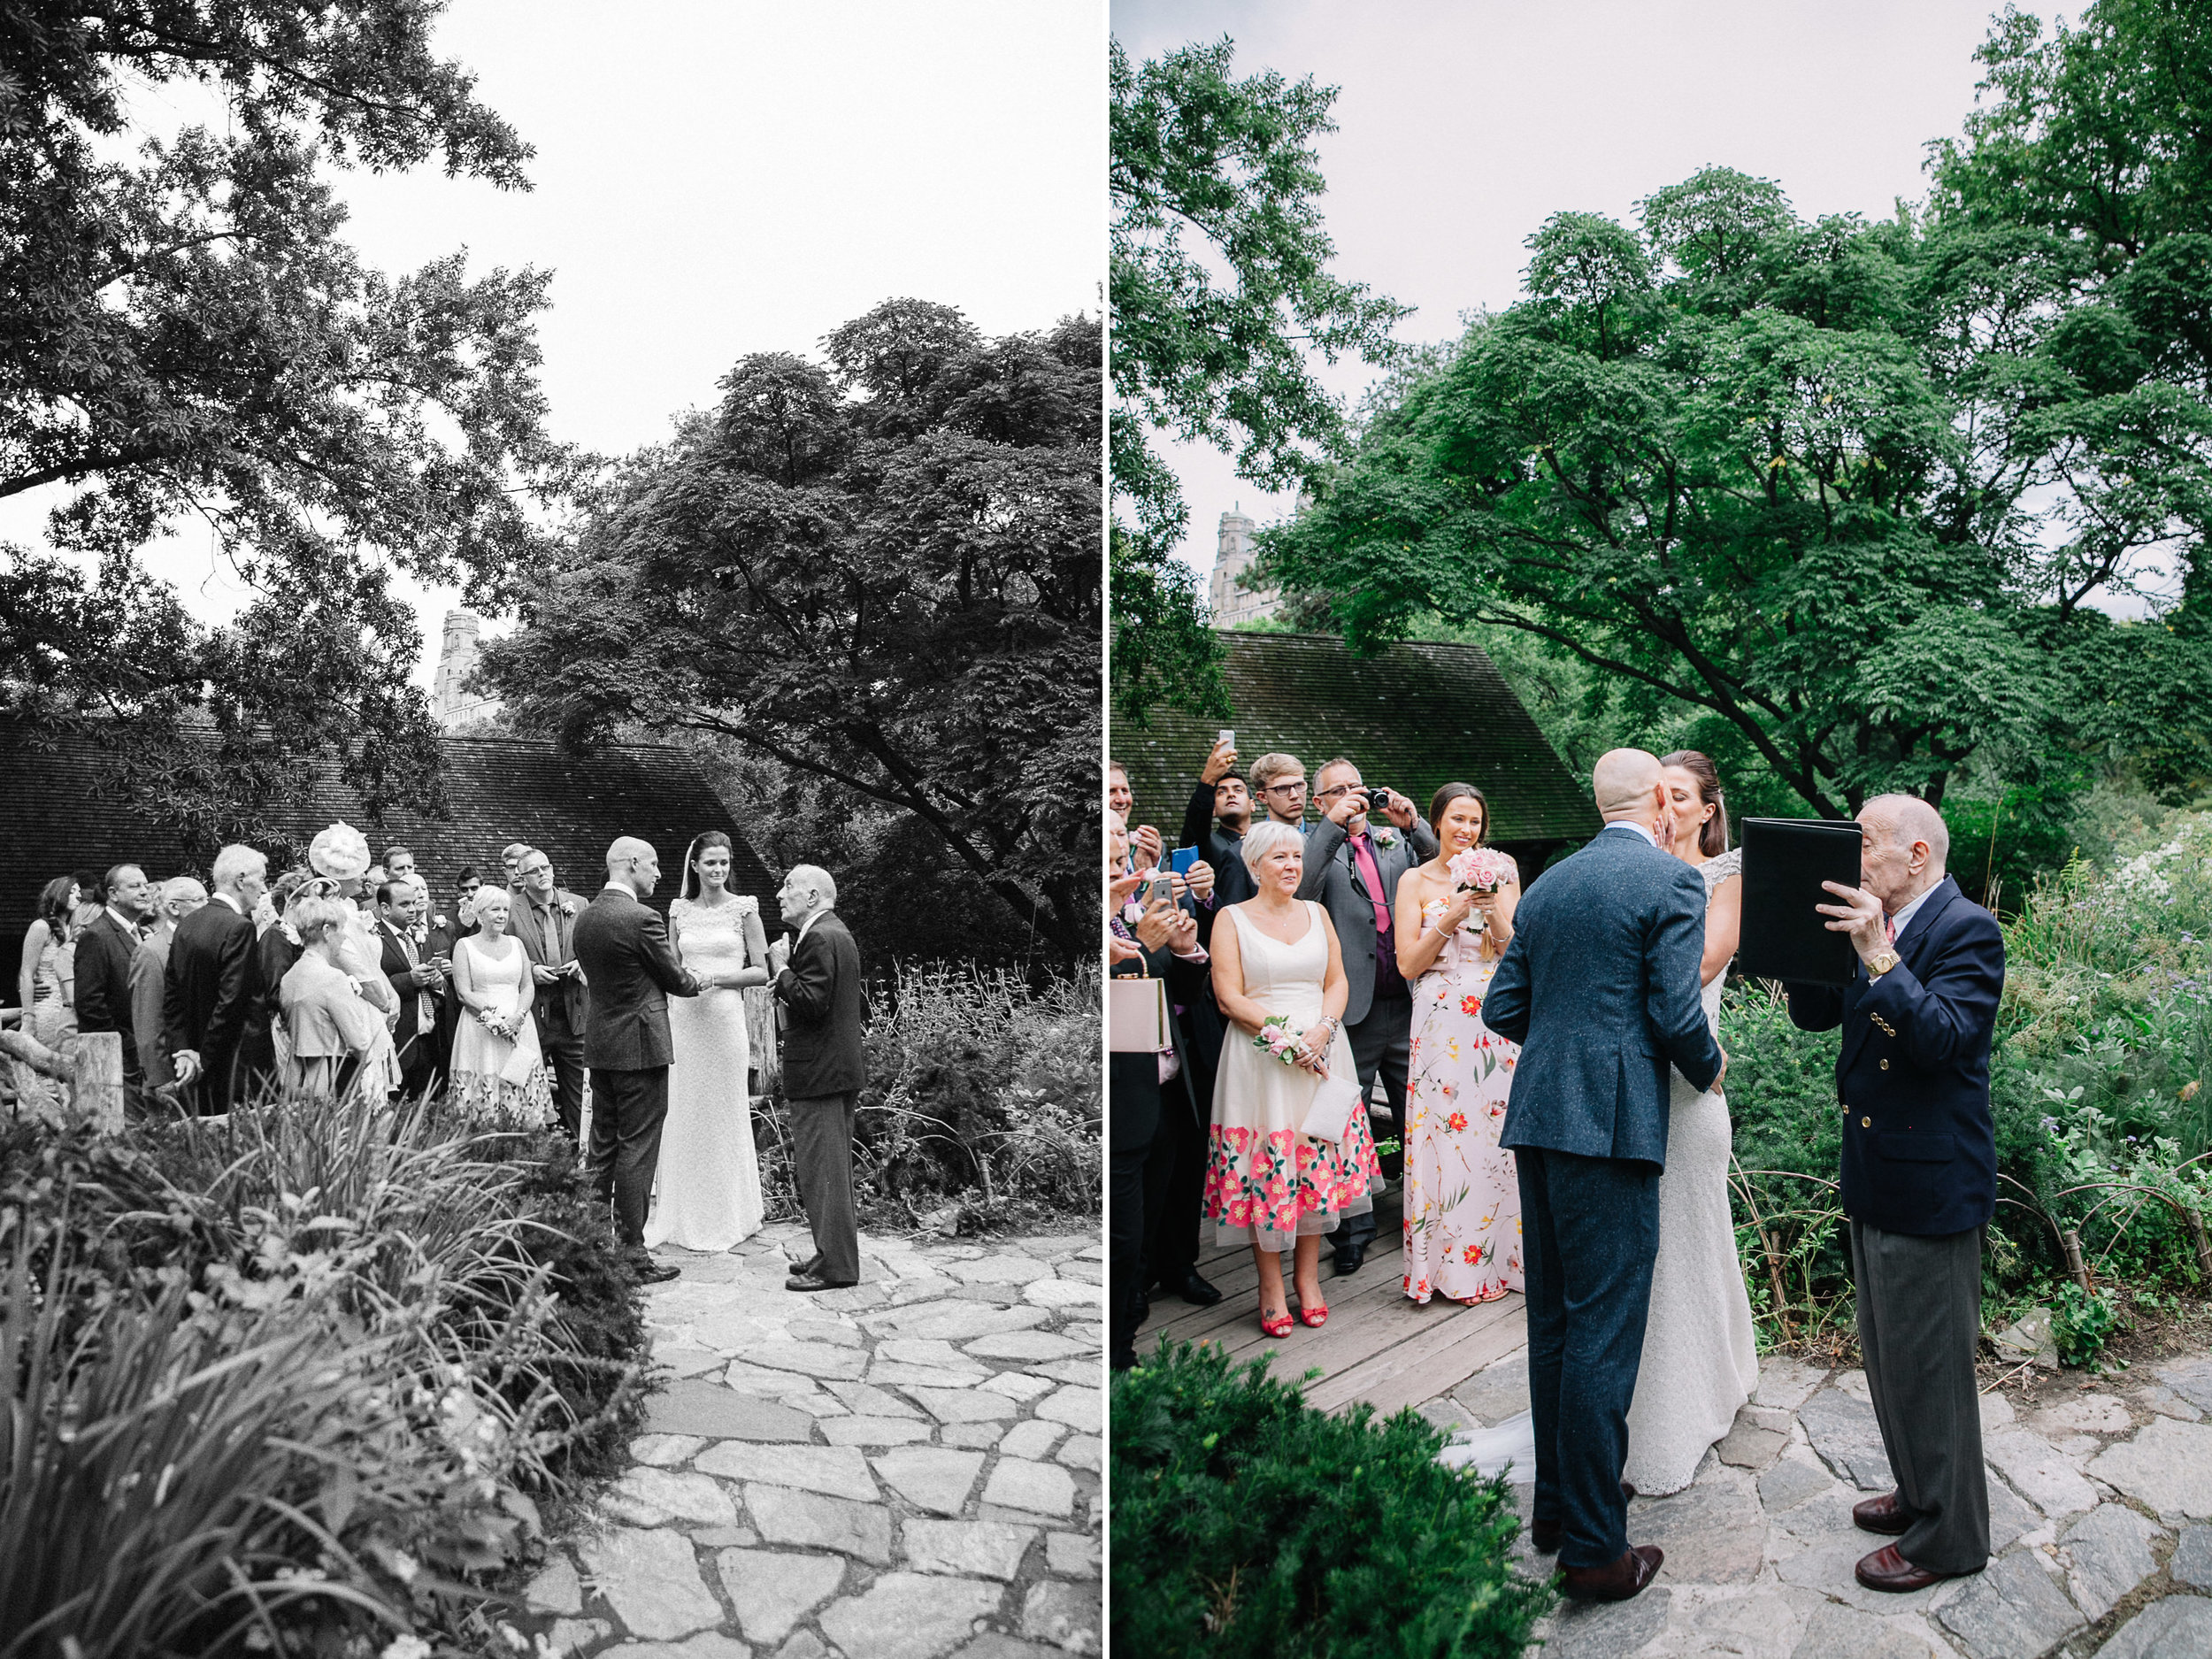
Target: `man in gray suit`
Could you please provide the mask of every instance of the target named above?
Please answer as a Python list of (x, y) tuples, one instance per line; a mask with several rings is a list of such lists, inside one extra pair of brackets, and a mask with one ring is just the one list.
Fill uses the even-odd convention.
[[(1409, 799), (1384, 789), (1387, 827), (1370, 825), (1371, 803), (1357, 765), (1340, 757), (1323, 764), (1316, 777), (1316, 803), (1325, 816), (1306, 831), (1304, 872), (1297, 896), (1323, 902), (1335, 926), (1349, 988), (1343, 1025), (1352, 1048), (1363, 1102), (1381, 1077), (1398, 1150), (1383, 1160), (1385, 1174), (1394, 1179), (1402, 1170), (1412, 1004), (1410, 989), (1398, 971), (1394, 913), (1397, 883), (1406, 871), (1436, 855), (1438, 842)], [(1371, 1210), (1348, 1217), (1335, 1236), (1334, 1271), (1344, 1275), (1357, 1271), (1377, 1227)]]
[(1670, 1121), (1670, 1062), (1701, 1092), (1717, 1087), (1726, 1063), (1707, 1025), (1699, 992), (1707, 893), (1697, 871), (1666, 852), (1673, 826), (1659, 761), (1643, 750), (1616, 749), (1599, 758), (1593, 789), (1606, 826), (1588, 845), (1531, 884), (1516, 913), (1514, 936), (1484, 1001), (1483, 1020), (1495, 1034), (1522, 1044), (1500, 1142), (1515, 1151), (1521, 1202), (1536, 1473), (1530, 1534), (1538, 1551), (1558, 1550), (1567, 1594), (1584, 1600), (1625, 1600), (1646, 1586), (1663, 1559), (1656, 1546), (1630, 1549), (1625, 1538), (1626, 1417), (1640, 1365), (1658, 1233), (1658, 1187)]
[(794, 941), (780, 938), (769, 947), (773, 991), (786, 1023), (781, 1068), (794, 1141), (796, 1182), (815, 1245), (815, 1255), (791, 1272), (786, 1288), (808, 1294), (858, 1283), (860, 1265), (850, 1154), (857, 1094), (865, 1083), (865, 996), (856, 945), (835, 913), (836, 886), (827, 871), (804, 864), (794, 867), (778, 895), (782, 920), (797, 933)]
[(588, 985), (590, 998), (583, 1053), (591, 1084), (590, 1179), (602, 1201), (612, 1204), (618, 1235), (646, 1283), (676, 1278), (679, 1269), (655, 1262), (643, 1249), (643, 1231), (667, 1105), (667, 1070), (673, 1056), (666, 1014), (666, 995), (694, 996), (708, 987), (681, 966), (671, 949), (664, 919), (642, 902), (657, 886), (659, 872), (656, 849), (640, 838), (622, 837), (611, 843), (607, 855), (608, 882), (574, 922), (572, 943)]

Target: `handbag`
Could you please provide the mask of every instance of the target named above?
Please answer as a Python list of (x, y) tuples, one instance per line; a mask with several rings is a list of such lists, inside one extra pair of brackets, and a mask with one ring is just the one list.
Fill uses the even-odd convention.
[(1108, 979), (1109, 1051), (1158, 1053), (1174, 1044), (1164, 981), (1153, 977), (1121, 976)]
[(1356, 1077), (1335, 1073), (1319, 1081), (1299, 1124), (1299, 1133), (1331, 1142), (1342, 1142), (1354, 1119), (1354, 1113), (1363, 1105)]

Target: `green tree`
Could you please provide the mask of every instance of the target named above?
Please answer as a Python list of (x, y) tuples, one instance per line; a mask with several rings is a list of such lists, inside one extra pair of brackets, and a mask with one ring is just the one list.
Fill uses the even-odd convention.
[[(388, 591), (390, 572), (458, 584), (488, 608), (509, 604), (549, 544), (532, 515), (562, 488), (574, 460), (545, 438), (534, 320), (547, 278), (529, 270), (470, 276), (459, 254), (396, 278), (365, 266), (345, 242), (330, 168), (402, 169), (429, 164), (519, 189), (531, 151), (429, 45), (442, 5), (412, 0), (311, 5), (294, 0), (30, 0), (0, 15), (0, 499), (60, 490), (42, 550), (0, 545), (0, 706), (37, 729), (75, 725), (116, 745), (120, 780), (137, 803), (214, 839), (251, 828), (258, 802), (296, 778), (303, 757), (333, 745), (370, 802), (434, 799), (435, 734), (424, 698), (406, 684), (420, 646), (410, 610)], [(200, 628), (137, 561), (141, 549), (180, 523), (205, 527), (257, 595), (231, 626)], [(148, 105), (206, 111), (207, 120), (140, 138)], [(222, 740), (211, 757), (178, 741), (180, 727), (207, 718)]]
[(2094, 591), (2138, 582), (2205, 475), (2192, 457), (2205, 405), (2180, 384), (2147, 378), (2112, 390), (2082, 285), (2090, 262), (2069, 240), (2032, 227), (1978, 224), (1950, 211), (1869, 224), (1853, 215), (1802, 222), (1773, 183), (1713, 167), (1643, 202), (1634, 227), (1582, 214), (1556, 215), (1532, 237), (1525, 300), (1471, 326), (1444, 365), (1402, 385), (1367, 422), (1356, 457), (1329, 475), (1312, 510), (1267, 539), (1263, 569), (1291, 589), (1322, 595), (1356, 646), (1402, 638), (1419, 616), (1530, 633), (1619, 682), (1652, 710), (1702, 715), (1709, 747), (1723, 734), (1814, 811), (1840, 815), (1878, 789), (1909, 788), (1933, 800), (1973, 767), (2027, 784), (2073, 767), (2096, 744), (2124, 740), (2107, 705), (2115, 687), (2170, 677), (2178, 637), (2161, 626), (2117, 627), (2083, 603)]
[(1118, 41), (1110, 44), (1110, 287), (1113, 322), (1110, 458), (1116, 510), (1112, 542), (1113, 675), (1117, 714), (1138, 723), (1157, 703), (1226, 714), (1217, 648), (1202, 618), (1194, 580), (1170, 557), (1188, 522), (1175, 474), (1149, 447), (1150, 432), (1209, 443), (1236, 456), (1238, 475), (1272, 490), (1306, 482), (1344, 438), (1344, 411), (1314, 375), (1311, 357), (1387, 361), (1392, 328), (1409, 309), (1328, 273), (1333, 253), (1317, 202), (1325, 188), (1312, 141), (1334, 128), (1327, 117), (1336, 89), (1267, 72), (1240, 81), (1232, 78), (1233, 43), (1226, 38), (1133, 65)]
[(585, 746), (632, 726), (721, 736), (918, 821), (1012, 910), (1029, 936), (1067, 962), (1096, 948), (1095, 780), (1099, 740), (1100, 326), (1072, 319), (1047, 333), (985, 340), (949, 307), (896, 299), (827, 337), (828, 367), (787, 353), (747, 357), (723, 380), (720, 407), (687, 421), (672, 443), (634, 457), (592, 502), (546, 593), (523, 602), (524, 628), (485, 649), (483, 672), (521, 723)]

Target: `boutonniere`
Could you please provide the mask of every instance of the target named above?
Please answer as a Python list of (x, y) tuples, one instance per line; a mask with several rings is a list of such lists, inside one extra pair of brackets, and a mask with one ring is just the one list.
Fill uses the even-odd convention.
[(439, 929), (448, 928), (450, 925), (446, 916), (442, 914), (433, 917), (433, 926)]
[(1371, 832), (1372, 841), (1379, 849), (1387, 850), (1396, 847), (1400, 841), (1399, 833), (1394, 828), (1377, 828)]
[(578, 914), (579, 907), (573, 897), (563, 899), (560, 903), (560, 910), (567, 916), (573, 917)]
[(295, 926), (288, 921), (280, 921), (277, 924), (285, 937), (293, 946), (303, 948), (301, 937)]

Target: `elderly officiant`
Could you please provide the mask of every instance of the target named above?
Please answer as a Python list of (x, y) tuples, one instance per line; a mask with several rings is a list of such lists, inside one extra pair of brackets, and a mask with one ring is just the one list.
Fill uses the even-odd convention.
[(1846, 934), (1858, 958), (1848, 985), (1787, 985), (1792, 1022), (1809, 1032), (1842, 1028), (1836, 1076), (1843, 1118), (1842, 1180), (1866, 1377), (1897, 1489), (1855, 1506), (1858, 1527), (1897, 1540), (1861, 1559), (1855, 1576), (1870, 1590), (1904, 1594), (1983, 1568), (1989, 1553), (1990, 1528), (1974, 1358), (1980, 1329), (1982, 1237), (1993, 1212), (1996, 1172), (1988, 1061), (2004, 976), (2004, 945), (1995, 918), (1965, 897), (1946, 870), (1949, 837), (1940, 814), (1924, 800), (1895, 794), (1870, 799), (1856, 816), (1863, 832), (1860, 885), (1823, 882), (1837, 902), (1816, 906), (1831, 931)]

